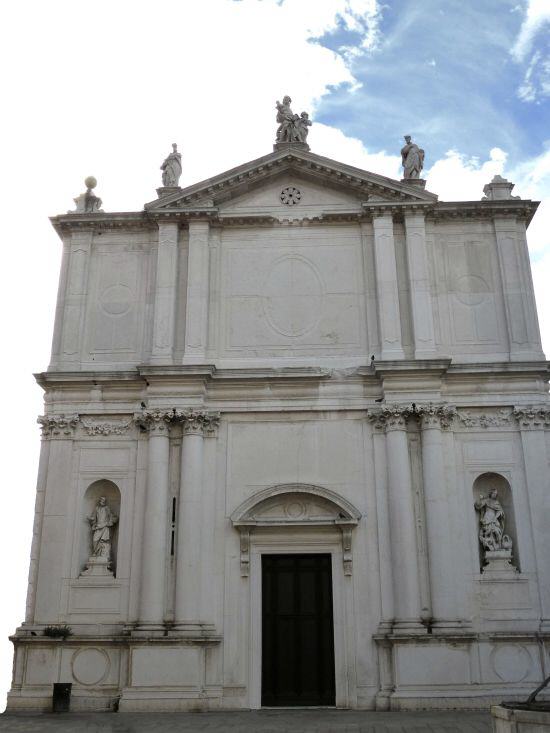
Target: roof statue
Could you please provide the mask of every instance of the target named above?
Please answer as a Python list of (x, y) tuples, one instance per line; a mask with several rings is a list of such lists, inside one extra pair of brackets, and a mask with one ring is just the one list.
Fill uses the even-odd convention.
[(177, 144), (173, 142), (172, 146), (173, 150), (166, 158), (161, 165), (162, 175), (162, 182), (164, 187), (179, 187), (179, 180), (182, 172), (181, 155), (177, 150)]
[(423, 166), (425, 153), (424, 150), (419, 148), (416, 144), (412, 142), (410, 135), (404, 136), (406, 144), (401, 150), (402, 162), (404, 170), (404, 179), (419, 179)]
[(93, 189), (97, 186), (97, 179), (93, 176), (88, 176), (84, 182), (87, 188), (86, 192), (73, 199), (76, 205), (76, 209), (70, 213), (97, 213), (102, 211), (101, 207), (102, 203), (101, 199), (93, 193)]
[(292, 100), (288, 95), (283, 97), (283, 102), (276, 101), (277, 116), (276, 120), (279, 125), (276, 132), (276, 144), (283, 143), (298, 143), (307, 144), (308, 129), (312, 124), (307, 112), (302, 112), (300, 115), (294, 114), (290, 106)]

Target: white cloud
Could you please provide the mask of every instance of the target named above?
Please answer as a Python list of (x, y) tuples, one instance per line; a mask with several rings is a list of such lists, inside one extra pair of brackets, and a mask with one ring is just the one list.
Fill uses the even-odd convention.
[(525, 62), (532, 52), (522, 83), (517, 90), (518, 98), (525, 102), (536, 102), (542, 97), (550, 97), (550, 59), (544, 56), (540, 50), (533, 51), (537, 35), (545, 28), (550, 25), (550, 0), (529, 0), (524, 20), (515, 43), (511, 50), (512, 56), (516, 62), (521, 63)]
[(545, 24), (550, 22), (550, 3), (546, 0), (529, 0), (527, 7), (525, 18), (521, 27), (520, 32), (512, 49), (512, 54), (517, 61), (522, 61), (531, 50), (535, 36), (542, 29)]

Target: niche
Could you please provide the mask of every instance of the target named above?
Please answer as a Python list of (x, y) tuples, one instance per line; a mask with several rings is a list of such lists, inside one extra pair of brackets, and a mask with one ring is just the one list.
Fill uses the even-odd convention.
[[(479, 501), (480, 495), (487, 497), (491, 491), (496, 490), (497, 494), (497, 498), (501, 505), (504, 512), (504, 534), (509, 536), (512, 541), (512, 563), (519, 572), (520, 568), (520, 562), (513, 503), (512, 491), (509, 483), (506, 478), (497, 473), (490, 472), (486, 472), (477, 477), (473, 484), (473, 500), (474, 504)], [(485, 551), (479, 539), (480, 521), (480, 513), (475, 510), (476, 532), (480, 570), (482, 571), (485, 564)]]
[[(80, 520), (80, 539), (77, 575), (81, 575), (86, 569), (93, 550), (91, 523), (88, 518), (94, 514), (100, 498), (104, 497), (110, 512), (120, 518), (121, 497), (119, 488), (112, 481), (105, 479), (94, 481), (86, 490), (83, 499)], [(102, 573), (111, 577), (116, 575), (116, 571), (118, 552), (118, 520), (113, 526), (109, 527), (110, 557), (110, 571)], [(84, 577), (99, 574), (98, 572), (86, 572)]]

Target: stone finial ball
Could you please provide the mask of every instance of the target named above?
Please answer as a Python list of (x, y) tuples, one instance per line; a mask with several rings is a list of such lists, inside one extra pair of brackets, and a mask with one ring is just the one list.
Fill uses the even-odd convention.
[(97, 181), (95, 177), (93, 176), (87, 176), (84, 182), (88, 189), (92, 189), (96, 187), (97, 185)]

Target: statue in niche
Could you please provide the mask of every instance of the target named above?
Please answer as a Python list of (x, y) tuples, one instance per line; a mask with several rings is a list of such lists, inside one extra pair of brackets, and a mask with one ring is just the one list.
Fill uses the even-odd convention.
[(425, 155), (424, 150), (419, 148), (416, 144), (411, 141), (411, 136), (407, 134), (404, 138), (406, 143), (404, 147), (401, 149), (402, 163), (404, 170), (404, 179), (418, 179), (423, 168), (424, 158)]
[(118, 522), (118, 518), (111, 510), (107, 504), (106, 499), (103, 495), (98, 501), (93, 513), (87, 518), (91, 525), (92, 535), (92, 558), (101, 558), (108, 566), (111, 561), (111, 528)]
[(476, 509), (480, 515), (479, 540), (486, 553), (504, 550), (511, 552), (512, 546), (512, 540), (508, 535), (504, 534), (505, 518), (505, 514), (502, 506), (498, 498), (498, 493), (496, 489), (490, 491), (488, 496), (480, 495), (479, 499), (475, 504)]
[(178, 187), (180, 178), (182, 171), (181, 155), (177, 150), (177, 144), (173, 142), (172, 146), (173, 150), (163, 162), (161, 166), (162, 174), (162, 182), (164, 187)]
[(290, 106), (292, 101), (289, 96), (285, 96), (282, 103), (277, 100), (276, 105), (277, 113), (276, 120), (279, 125), (276, 134), (276, 143), (290, 143), (294, 142), (305, 143), (309, 132), (308, 128), (312, 125), (308, 113), (302, 111), (301, 115), (294, 114)]

